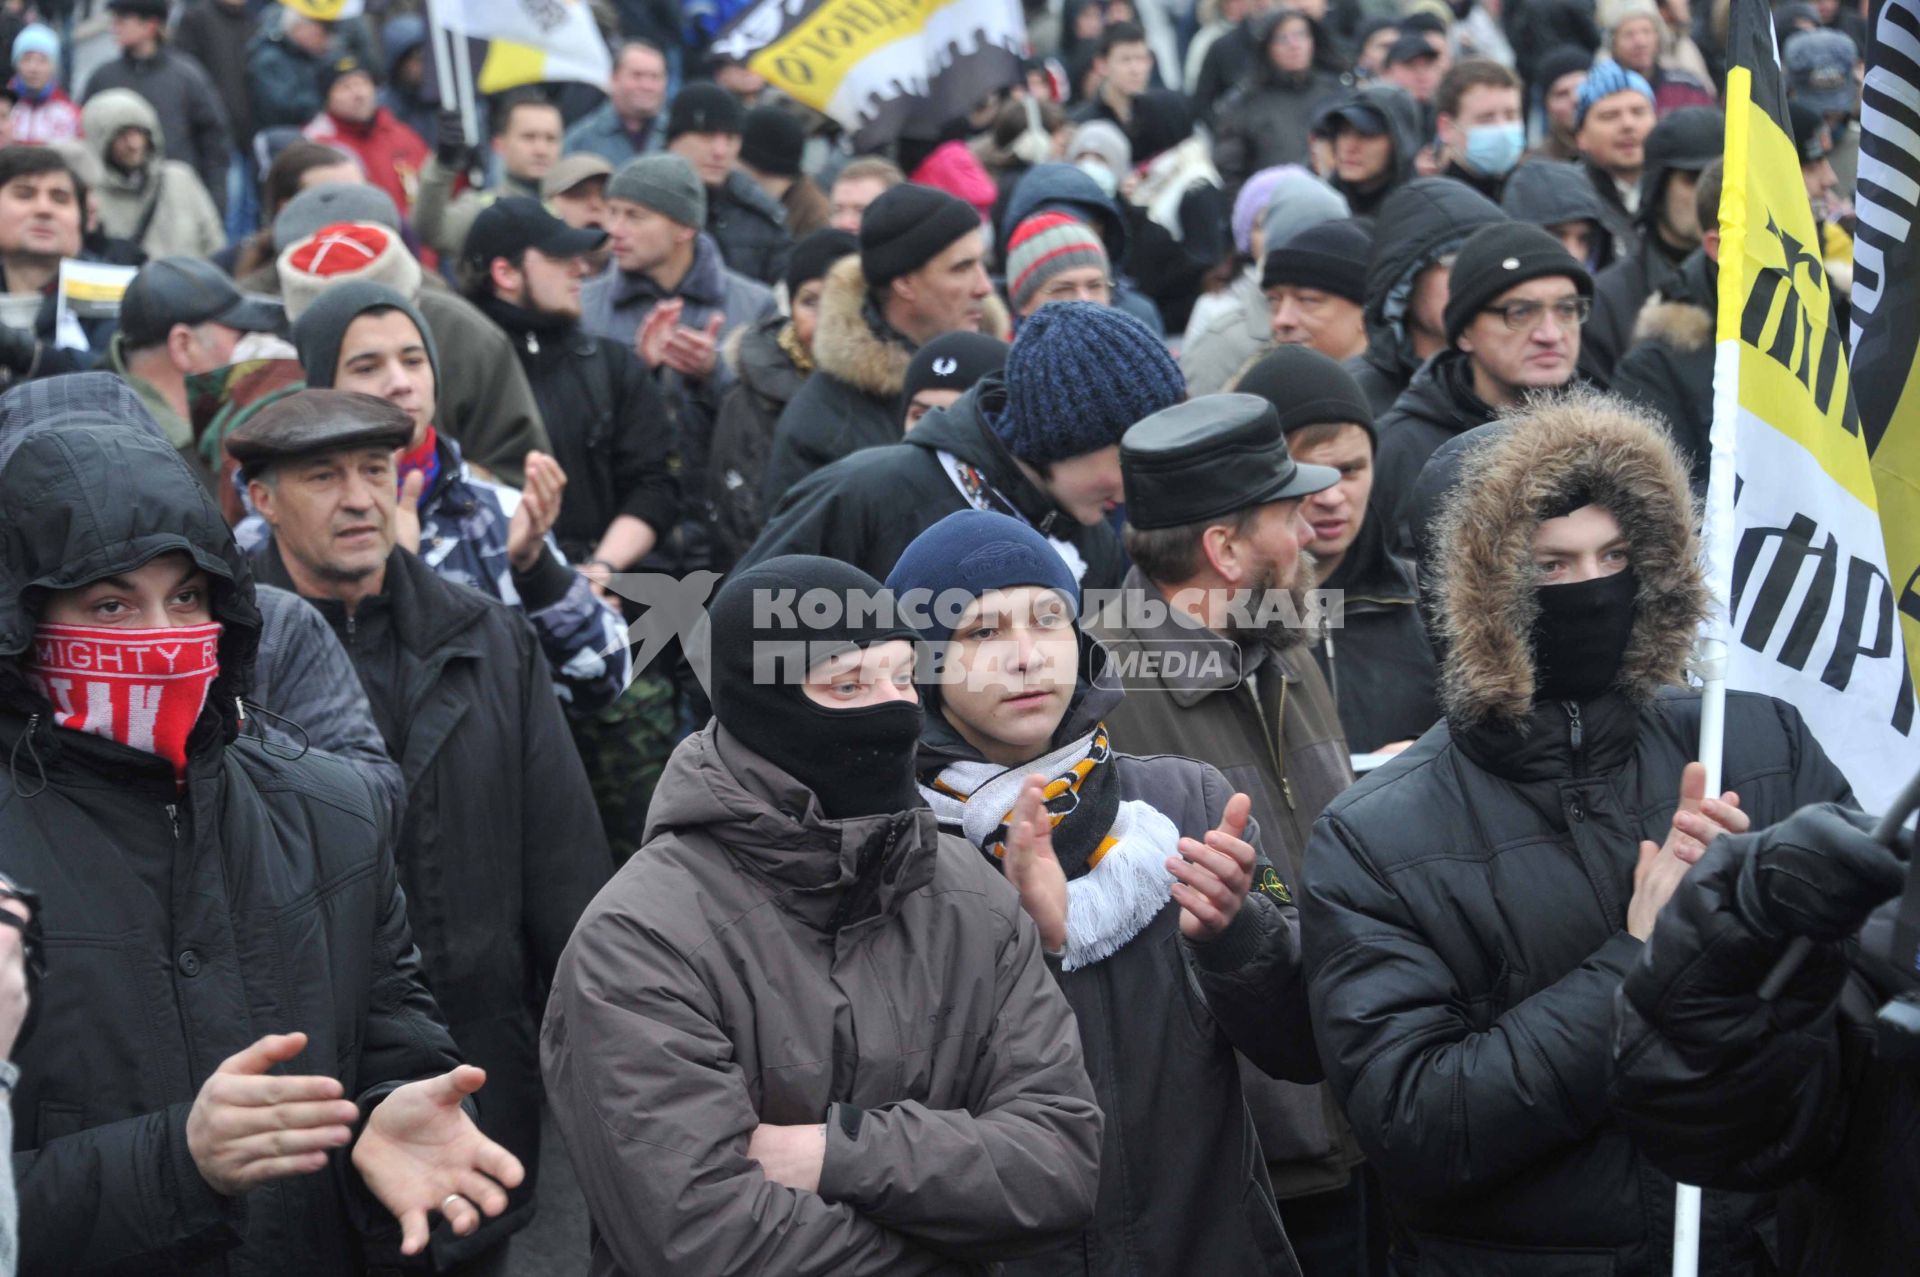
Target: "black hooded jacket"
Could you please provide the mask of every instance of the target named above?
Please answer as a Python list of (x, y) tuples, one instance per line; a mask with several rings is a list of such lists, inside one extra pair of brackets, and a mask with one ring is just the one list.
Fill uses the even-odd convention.
[(1473, 231), (1486, 224), (1507, 220), (1497, 205), (1462, 184), (1443, 178), (1413, 178), (1390, 194), (1375, 222), (1372, 254), (1368, 264), (1364, 315), (1369, 348), (1346, 363), (1379, 419), (1390, 410), (1421, 365), (1406, 329), (1405, 317), (1416, 275), (1459, 247)]
[[(237, 734), (237, 698), (247, 693), (260, 625), (250, 570), (209, 496), (163, 440), (78, 405), (8, 439), (0, 471), (0, 499), (9, 515), (0, 554), (0, 740), (8, 781), (0, 789), (0, 873), (41, 893), (49, 970), (36, 995), (37, 1025), (15, 1052), (13, 1169), (20, 1197), (21, 1272), (345, 1277), (396, 1257), (397, 1234), (339, 1149), (327, 1169), (230, 1198), (216, 1194), (199, 1173), (187, 1147), (186, 1120), (197, 1093), (221, 1062), (271, 1031), (303, 1030), (310, 1044), (287, 1071), (333, 1075), (364, 1112), (399, 1084), (443, 1073), (459, 1061), (420, 972), (401, 888), (365, 783), (349, 765), (317, 750), (298, 755)], [(50, 705), (18, 664), (33, 640), (40, 592), (82, 584), (184, 550), (210, 578), (220, 668), (191, 739), (184, 790), (165, 761), (113, 741), (53, 726)]]
[(1436, 664), (1418, 614), (1415, 581), (1411, 565), (1388, 552), (1383, 523), (1369, 510), (1356, 541), (1320, 588), (1343, 591), (1343, 625), (1329, 630), (1311, 650), (1333, 694), (1344, 736), (1353, 753), (1369, 753), (1388, 743), (1418, 738), (1441, 717), (1435, 695)]
[(1607, 229), (1602, 201), (1581, 167), (1573, 163), (1541, 159), (1521, 164), (1508, 176), (1500, 202), (1502, 210), (1514, 220), (1548, 228), (1561, 224), (1585, 220), (1593, 225), (1592, 259), (1582, 263), (1590, 273), (1597, 273), (1615, 260), (1612, 233)]
[(1404, 90), (1393, 84), (1379, 83), (1365, 86), (1352, 93), (1352, 102), (1370, 106), (1385, 119), (1392, 148), (1386, 172), (1364, 186), (1348, 183), (1334, 173), (1329, 184), (1344, 196), (1353, 217), (1376, 217), (1393, 191), (1414, 176), (1416, 159), (1423, 142), (1424, 125), (1420, 105)]
[[(392, 757), (400, 764), (409, 789), (397, 855), (426, 978), (464, 1058), (489, 1072), (480, 1117), (482, 1129), (519, 1158), (528, 1172), (503, 1214), (448, 1248), (455, 1258), (485, 1250), (532, 1219), (542, 1098), (536, 1046), (541, 1009), (536, 990), (546, 987), (576, 921), (614, 869), (601, 822), (537, 640), (529, 624), (504, 604), (440, 577), (419, 558), (397, 547), (387, 560), (382, 591), (348, 612), (339, 600), (309, 598), (348, 650)], [(266, 582), (294, 590), (275, 540), (254, 555), (254, 567)]]
[(1632, 344), (1614, 370), (1612, 390), (1652, 411), (1664, 421), (1689, 460), (1694, 491), (1704, 496), (1709, 471), (1717, 301), (1717, 265), (1697, 249), (1644, 304), (1634, 325)]
[(722, 402), (714, 430), (708, 463), (709, 565), (724, 573), (746, 552), (765, 525), (767, 508), (762, 496), (763, 480), (779, 415), (808, 378), (809, 370), (800, 369), (780, 343), (780, 336), (792, 322), (785, 316), (773, 315), (755, 325), (741, 325), (727, 341), (722, 356), (734, 370), (737, 381)]
[(1326, 34), (1319, 23), (1308, 17), (1314, 40), (1315, 60), (1304, 72), (1288, 73), (1275, 68), (1266, 53), (1267, 41), (1283, 19), (1301, 15), (1285, 8), (1257, 17), (1248, 28), (1256, 58), (1234, 92), (1218, 104), (1213, 158), (1231, 195), (1255, 172), (1279, 164), (1306, 162), (1310, 129), (1319, 107), (1327, 99), (1343, 91), (1343, 80), (1330, 61)]
[(1374, 485), (1370, 502), (1369, 522), (1377, 522), (1385, 536), (1387, 549), (1406, 558), (1414, 554), (1413, 497), (1421, 471), (1435, 451), (1448, 440), (1493, 420), (1498, 412), (1481, 399), (1473, 387), (1471, 358), (1457, 349), (1442, 350), (1423, 365), (1390, 411), (1378, 419)]
[(1086, 564), (1082, 588), (1118, 588), (1126, 568), (1117, 537), (1107, 522), (1090, 527), (1078, 523), (1024, 476), (1014, 458), (986, 423), (982, 412), (999, 411), (1005, 400), (1005, 385), (998, 374), (986, 377), (951, 406), (925, 416), (902, 443), (863, 450), (817, 471), (788, 491), (739, 567), (783, 554), (814, 554), (842, 560), (884, 580), (905, 547), (921, 532), (947, 514), (973, 505), (940, 457), (944, 452), (969, 465), (1008, 506), (997, 508), (1070, 545)]
[[(1647, 1276), (1668, 1272), (1674, 1186), (1637, 1147), (1609, 1106), (1614, 995), (1644, 946), (1624, 929), (1640, 839), (1664, 840), (1677, 802), (1680, 773), (1699, 745), (1700, 696), (1677, 689), (1707, 600), (1684, 467), (1652, 421), (1585, 393), (1536, 410), (1523, 426), (1498, 428), (1446, 445), (1421, 483), (1422, 527), (1421, 602), (1440, 651), (1442, 723), (1330, 804), (1310, 843), (1301, 906), (1316, 1042), (1365, 1152), (1382, 1179), (1399, 1229), (1395, 1272), (1443, 1277), (1535, 1277), (1540, 1274)], [(1620, 521), (1638, 582), (1633, 625), (1612, 688), (1585, 702), (1535, 701), (1533, 531), (1547, 510), (1580, 491), (1593, 493)], [(1849, 788), (1792, 707), (1764, 696), (1733, 692), (1727, 697), (1724, 778), (1758, 826), (1813, 801), (1848, 800)], [(1709, 1192), (1703, 1210), (1702, 1274), (1764, 1272), (1765, 1200)]]

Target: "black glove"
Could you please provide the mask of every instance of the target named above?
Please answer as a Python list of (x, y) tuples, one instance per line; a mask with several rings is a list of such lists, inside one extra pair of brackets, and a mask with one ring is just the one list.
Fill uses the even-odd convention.
[(435, 159), (442, 169), (457, 173), (466, 163), (470, 150), (464, 131), (461, 113), (453, 110), (444, 110), (438, 113), (435, 141)]
[(37, 355), (38, 343), (31, 331), (0, 324), (0, 366), (16, 374), (25, 374), (32, 369)]
[(1820, 942), (1834, 942), (1855, 934), (1874, 910), (1903, 889), (1906, 871), (1898, 855), (1869, 836), (1872, 819), (1830, 803), (1801, 808), (1782, 822), (1751, 836), (1756, 842), (1739, 874), (1734, 905), (1748, 926), (1767, 937), (1804, 936)]

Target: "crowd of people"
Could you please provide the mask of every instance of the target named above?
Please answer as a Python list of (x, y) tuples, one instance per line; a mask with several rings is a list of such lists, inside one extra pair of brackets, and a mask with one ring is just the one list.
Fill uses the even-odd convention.
[[(522, 85), (481, 98), (478, 138), (439, 85), (424, 6), (399, 0), (105, 0), (116, 55), (70, 83), (84, 12), (58, 0), (6, 0), (0, 40), (0, 629), (0, 1122), (15, 1150), (0, 1192), (0, 1274), (713, 1273), (1651, 1277), (1671, 1264), (1675, 1180), (1705, 1184), (1700, 1272), (1722, 1277), (1910, 1271), (1920, 1085), (1876, 1052), (1871, 1009), (1916, 981), (1883, 960), (1901, 856), (1867, 836), (1851, 787), (1789, 704), (1730, 694), (1719, 793), (1695, 758), (1703, 709), (1687, 663), (1708, 605), (1696, 512), (1709, 475), (1729, 0), (1033, 0), (1022, 80), (874, 149), (709, 45), (705, 11), (664, 0), (595, 3), (612, 71), (604, 84)], [(1865, 5), (1798, 0), (1773, 9), (1818, 260), (1842, 318), (1850, 285)], [(514, 1240), (561, 1193), (592, 1222), (561, 1259)], [(1814, 950), (1775, 996), (1758, 985), (1796, 940)], [(117, 305), (76, 282), (85, 265), (125, 270)]]

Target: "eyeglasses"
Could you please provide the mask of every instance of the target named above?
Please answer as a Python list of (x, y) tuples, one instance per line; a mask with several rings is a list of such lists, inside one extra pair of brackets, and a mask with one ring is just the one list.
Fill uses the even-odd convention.
[(1549, 303), (1537, 301), (1521, 301), (1508, 303), (1503, 306), (1487, 306), (1486, 312), (1500, 315), (1511, 332), (1530, 332), (1539, 326), (1546, 311), (1550, 309), (1556, 322), (1562, 326), (1571, 327), (1583, 325), (1589, 319), (1592, 307), (1591, 301), (1583, 297), (1573, 297)]

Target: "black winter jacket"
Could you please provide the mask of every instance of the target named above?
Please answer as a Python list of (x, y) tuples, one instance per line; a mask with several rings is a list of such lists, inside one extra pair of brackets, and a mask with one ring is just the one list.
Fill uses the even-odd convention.
[[(1106, 1122), (1102, 1138), (1100, 1188), (1094, 1219), (1086, 1232), (1062, 1246), (1004, 1264), (1008, 1277), (1096, 1277), (1123, 1272), (1159, 1277), (1196, 1273), (1293, 1276), (1300, 1272), (1284, 1234), (1236, 1064), (1236, 1048), (1269, 1073), (1300, 1083), (1318, 1080), (1299, 975), (1297, 921), (1288, 889), (1274, 877), (1271, 889), (1251, 891), (1233, 925), (1210, 944), (1190, 944), (1179, 931), (1179, 907), (1170, 900), (1141, 932), (1105, 960), (1057, 977), (1076, 1015), (1087, 1068)], [(1216, 768), (1172, 755), (1140, 757), (1114, 754), (1120, 800), (1142, 800), (1167, 816), (1183, 836), (1196, 837), (1217, 826), (1233, 788)], [(950, 762), (981, 758), (937, 713), (928, 715), (918, 755), (923, 784)], [(1055, 748), (1092, 730), (1122, 693), (1088, 689), (1084, 683), (1055, 736)], [(1262, 853), (1256, 883), (1272, 877)], [(1259, 830), (1250, 826), (1247, 838), (1259, 851)]]
[[(531, 1220), (538, 1157), (541, 1091), (536, 1047), (541, 1008), (535, 990), (546, 986), (575, 922), (614, 868), (602, 825), (531, 626), (506, 605), (439, 577), (416, 557), (397, 548), (388, 559), (383, 594), (359, 605), (389, 609), (382, 642), (333, 599), (311, 599), (352, 657), (387, 743), (409, 786), (397, 857), (427, 980), (464, 1059), (488, 1070), (481, 1128), (521, 1159), (529, 1173), (504, 1213), (452, 1249), (457, 1257), (484, 1249)], [(294, 588), (271, 540), (255, 555), (255, 567), (269, 583)]]
[[(0, 470), (0, 502), (14, 514), (0, 565), (0, 756), (8, 761), (0, 796), (0, 873), (40, 891), (50, 973), (36, 994), (37, 1024), (15, 1053), (13, 1170), (20, 1198), (20, 1271), (71, 1274), (185, 1274), (189, 1277), (347, 1277), (394, 1256), (398, 1235), (339, 1151), (328, 1169), (231, 1198), (213, 1192), (190, 1157), (184, 1127), (196, 1095), (221, 1062), (269, 1032), (303, 1030), (310, 1044), (287, 1071), (333, 1075), (364, 1112), (399, 1084), (444, 1073), (459, 1061), (422, 977), (393, 863), (364, 781), (340, 759), (237, 737), (236, 698), (247, 692), (260, 623), (249, 570), (212, 502), (165, 442), (116, 422), (70, 414), (29, 434)], [(221, 667), (191, 740), (184, 792), (163, 760), (112, 741), (50, 725), (51, 706), (15, 663), (33, 635), (28, 583), (77, 584), (135, 566), (166, 550), (186, 550), (211, 577)]]
[(973, 506), (939, 456), (943, 451), (968, 464), (997, 496), (993, 508), (1026, 521), (1042, 533), (1063, 540), (1085, 563), (1082, 588), (1118, 588), (1126, 570), (1117, 535), (1107, 521), (1091, 527), (1078, 524), (1023, 475), (1012, 455), (987, 426), (982, 411), (998, 411), (1005, 402), (1005, 384), (994, 374), (975, 386), (948, 408), (926, 415), (902, 443), (858, 452), (817, 472), (787, 493), (770, 517), (767, 526), (738, 567), (782, 554), (815, 554), (841, 559), (883, 580), (907, 545), (922, 531), (949, 513)]
[(791, 321), (776, 314), (756, 325), (739, 327), (724, 349), (724, 358), (733, 366), (737, 382), (721, 405), (714, 431), (708, 464), (707, 493), (710, 520), (709, 566), (725, 573), (746, 553), (765, 525), (768, 508), (761, 491), (778, 417), (809, 377), (779, 344), (779, 336)]
[(680, 493), (671, 458), (672, 428), (665, 403), (653, 380), (630, 348), (582, 331), (576, 323), (548, 324), (523, 309), (486, 297), (479, 308), (511, 337), (554, 448), (553, 455), (568, 477), (565, 500), (552, 530), (569, 562), (584, 563), (615, 516), (630, 515), (646, 522), (663, 542), (670, 536), (680, 514)]
[(1615, 366), (1611, 389), (1659, 414), (1689, 458), (1694, 492), (1704, 495), (1709, 471), (1715, 320), (1717, 313), (1717, 266), (1698, 249), (1647, 300), (1634, 324), (1632, 346)]
[(1408, 558), (1414, 554), (1412, 515), (1415, 486), (1423, 467), (1439, 446), (1451, 438), (1493, 420), (1497, 411), (1485, 403), (1473, 388), (1470, 357), (1455, 348), (1439, 352), (1422, 366), (1388, 413), (1377, 420), (1378, 444), (1368, 522), (1378, 522), (1391, 552)]
[(1368, 266), (1364, 315), (1369, 348), (1346, 364), (1367, 397), (1377, 420), (1392, 408), (1421, 365), (1406, 330), (1405, 315), (1416, 275), (1453, 251), (1481, 225), (1507, 220), (1497, 205), (1458, 182), (1434, 177), (1411, 179), (1388, 196), (1375, 223), (1373, 246)]
[[(1608, 1107), (1614, 993), (1643, 946), (1624, 929), (1640, 839), (1663, 841), (1676, 806), (1681, 769), (1698, 751), (1699, 694), (1675, 691), (1707, 600), (1683, 463), (1656, 432), (1595, 396), (1539, 408), (1523, 426), (1447, 444), (1422, 484), (1423, 510), (1451, 490), (1424, 540), (1420, 588), (1433, 631), (1448, 636), (1441, 657), (1442, 724), (1330, 804), (1311, 841), (1301, 906), (1316, 1038), (1328, 1073), (1394, 1209), (1399, 1273), (1467, 1277), (1650, 1277), (1667, 1271), (1674, 1183), (1646, 1159)], [(1545, 513), (1574, 492), (1601, 492), (1625, 534), (1638, 584), (1632, 630), (1612, 689), (1584, 702), (1534, 702), (1532, 533)], [(1810, 802), (1847, 799), (1848, 786), (1791, 707), (1763, 696), (1733, 693), (1726, 704), (1724, 781), (1759, 825)], [(1766, 1201), (1709, 1193), (1704, 1208), (1703, 1274), (1762, 1273)]]
[(1412, 565), (1388, 552), (1383, 524), (1369, 510), (1357, 540), (1320, 588), (1343, 591), (1343, 625), (1329, 631), (1311, 649), (1331, 689), (1346, 742), (1354, 753), (1370, 753), (1384, 744), (1421, 737), (1441, 716), (1435, 695), (1436, 664), (1418, 613)]
[(1642, 308), (1653, 293), (1669, 288), (1682, 262), (1650, 228), (1644, 241), (1634, 250), (1625, 254), (1596, 277), (1592, 317), (1582, 331), (1582, 354), (1608, 377), (1633, 344), (1633, 330)]
[(784, 279), (792, 242), (787, 229), (785, 209), (747, 176), (738, 170), (731, 170), (721, 187), (708, 189), (706, 231), (712, 236), (729, 268), (770, 286)]

